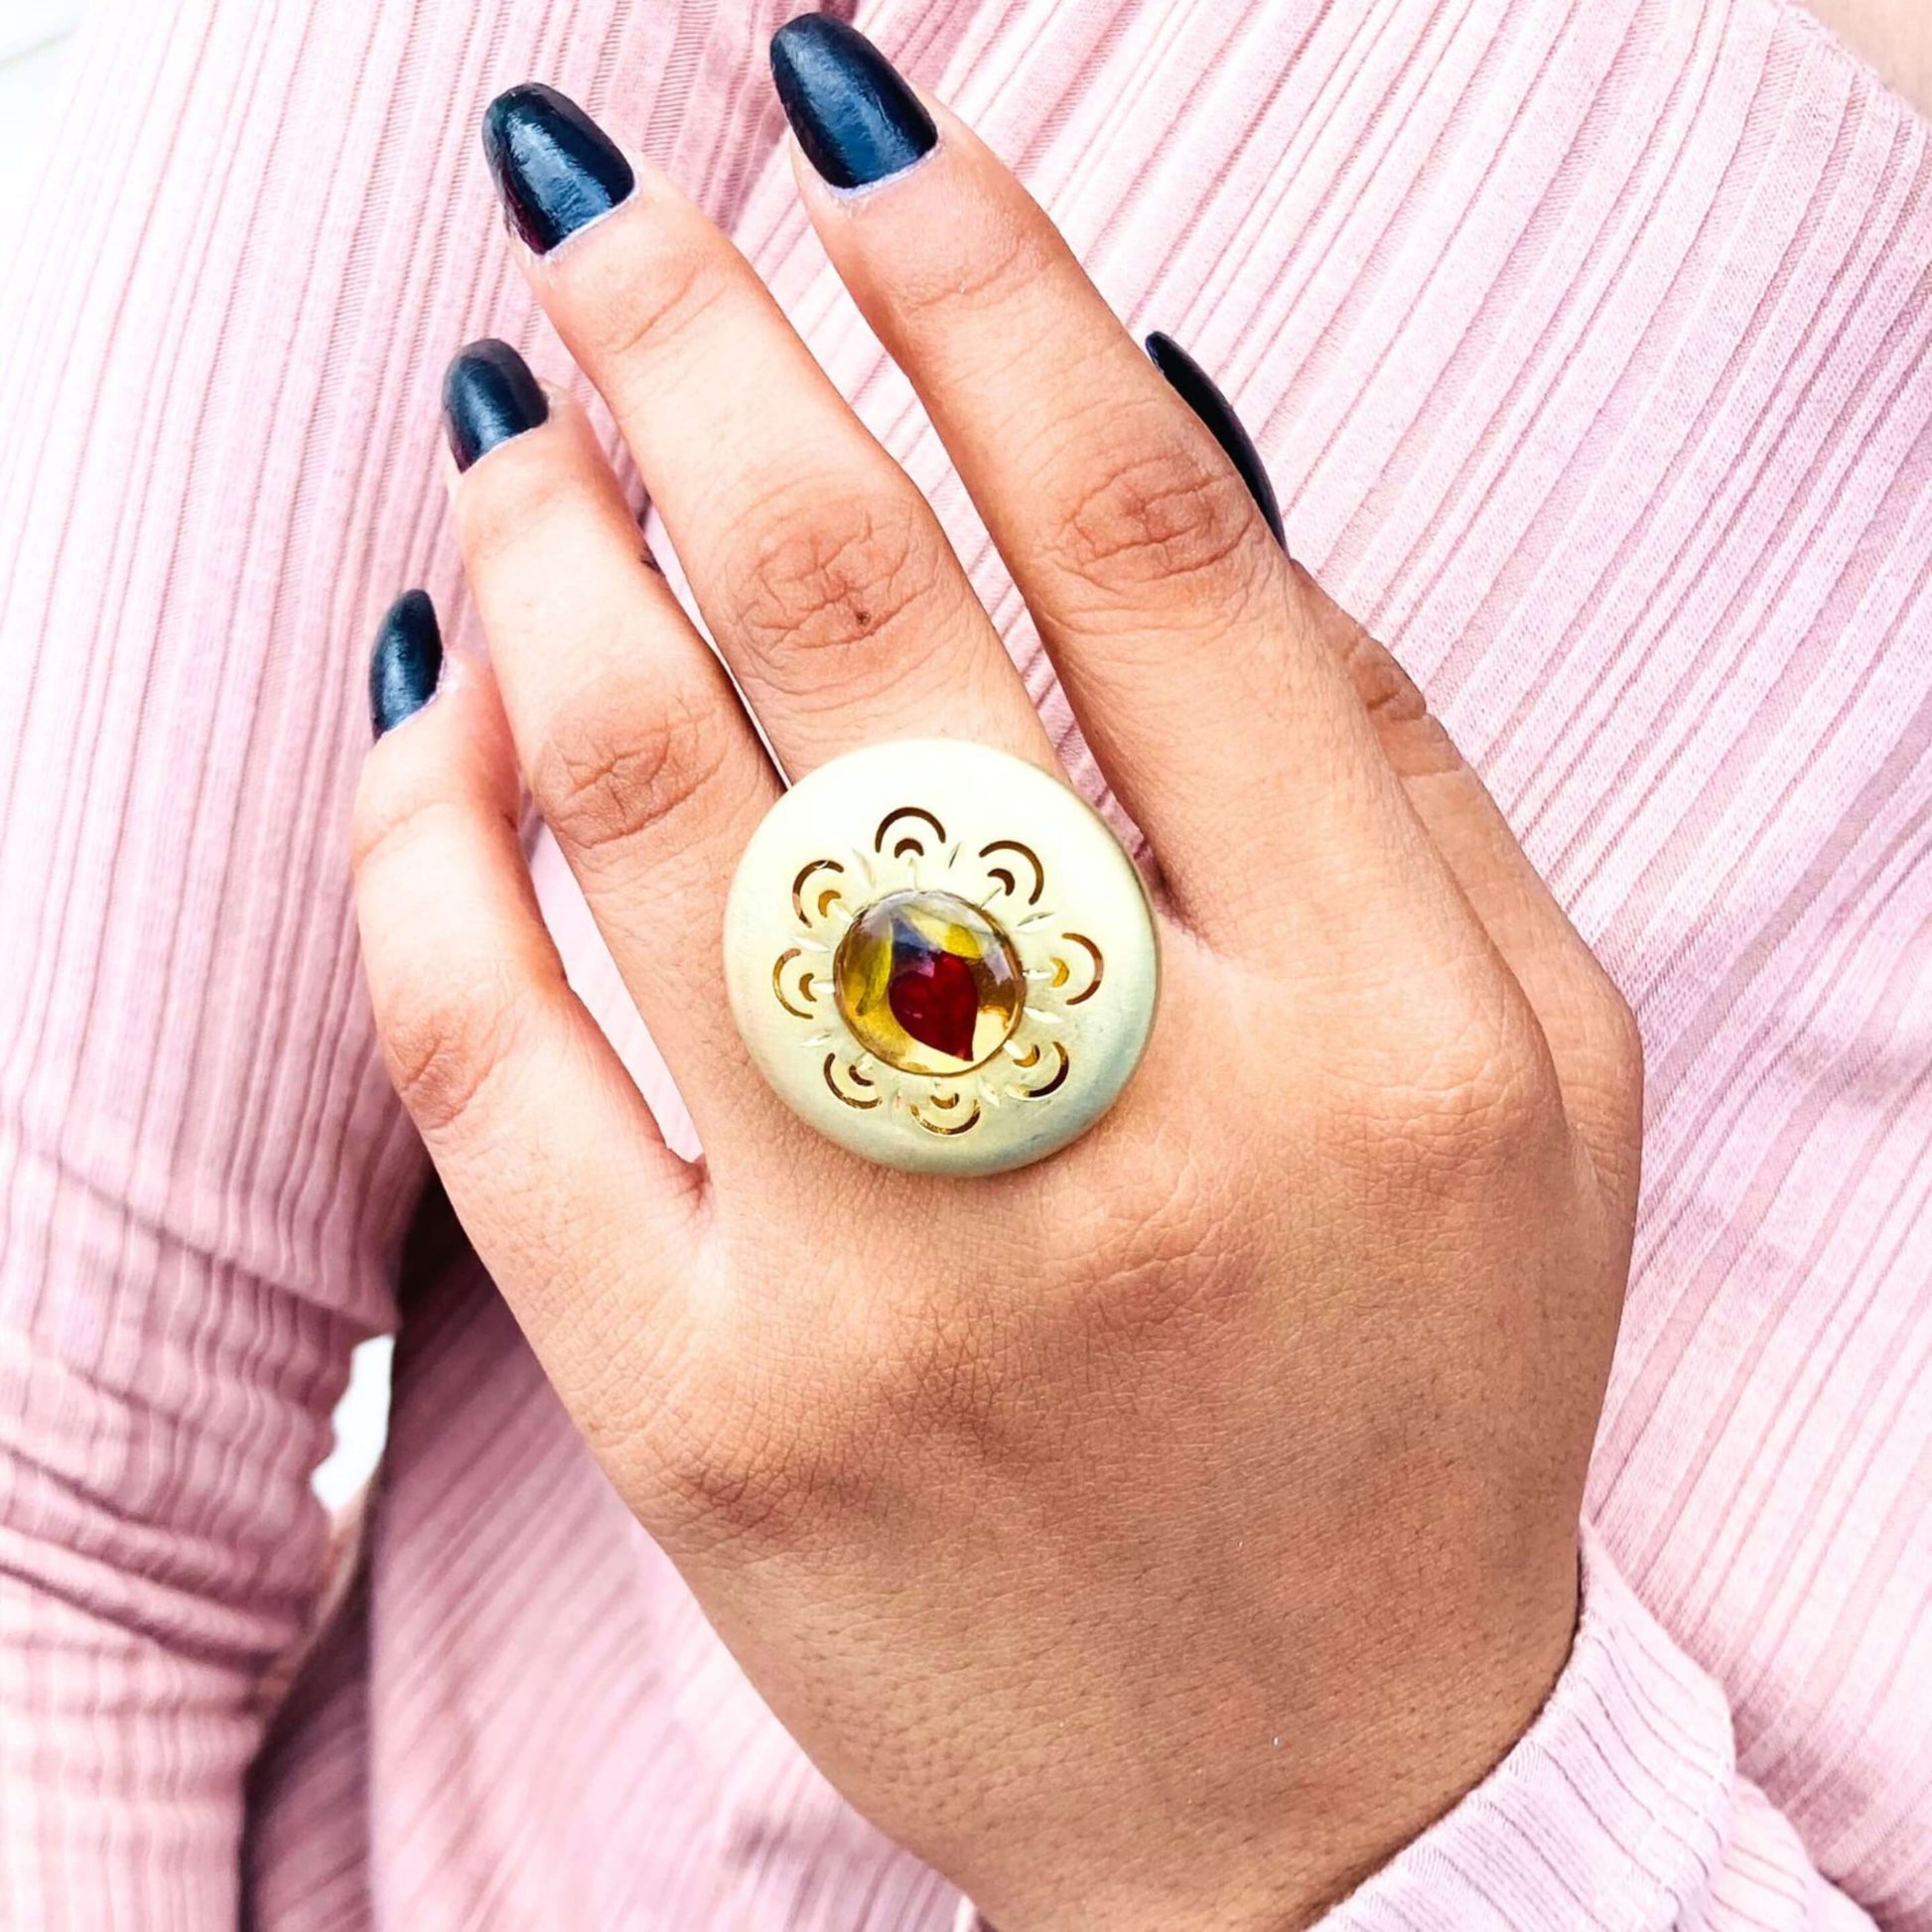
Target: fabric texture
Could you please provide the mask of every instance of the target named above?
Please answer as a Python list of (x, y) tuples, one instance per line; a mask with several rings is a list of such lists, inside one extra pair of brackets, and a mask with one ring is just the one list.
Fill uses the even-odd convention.
[[(853, 1816), (780, 1730), (589, 1460), (495, 1294), (459, 1250), (404, 1280), (392, 1438), (354, 1589), (325, 1618), (335, 1533), (309, 1490), (353, 1341), (387, 1326), (424, 1163), (379, 1070), (347, 911), (345, 813), (366, 738), (360, 683), (375, 618), (416, 583), (474, 647), (438, 474), (437, 379), (454, 346), (493, 332), (568, 374), (509, 262), (475, 136), (483, 103), (514, 80), (553, 80), (679, 177), (738, 237), (861, 412), (932, 495), (1083, 786), (1102, 796), (1027, 619), (922, 418), (831, 276), (794, 201), (762, 53), (782, 0), (113, 0), (89, 26), (0, 308), (0, 1922), (17, 1927), (649, 1927), (946, 1928), (963, 1908), (949, 1886)], [(1331, 1915), (1343, 1929), (1932, 1926), (1932, 207), (1927, 126), (1785, 0), (881, 0), (860, 23), (1015, 162), (1132, 326), (1170, 330), (1222, 380), (1271, 464), (1295, 552), (1412, 670), (1641, 1017), (1648, 1057), (1646, 1178), (1630, 1298), (1589, 1485), (1587, 1607), (1573, 1660), (1538, 1724), (1483, 1786)], [(677, 1137), (689, 1132), (551, 850), (537, 870), (574, 975)]]

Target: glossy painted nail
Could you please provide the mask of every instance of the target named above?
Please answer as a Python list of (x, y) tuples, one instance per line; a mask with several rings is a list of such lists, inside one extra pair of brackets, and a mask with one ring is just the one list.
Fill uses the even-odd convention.
[(1278, 501), (1259, 453), (1224, 394), (1194, 359), (1171, 338), (1157, 331), (1146, 339), (1146, 348), (1160, 372), (1216, 439), (1240, 475), (1279, 545), (1286, 549), (1285, 531)]
[(934, 148), (938, 134), (931, 117), (898, 73), (863, 34), (832, 16), (807, 13), (779, 28), (769, 47), (776, 90), (799, 145), (816, 172), (833, 187), (848, 189), (872, 185), (906, 170)]
[(555, 88), (528, 82), (498, 95), (484, 111), (483, 137), (488, 165), (508, 217), (526, 244), (542, 254), (625, 200), (635, 187), (633, 170), (621, 151), (582, 109)]
[(443, 403), (447, 438), (459, 471), (467, 471), (483, 454), (548, 420), (548, 400), (520, 354), (508, 345), (492, 338), (467, 345), (451, 361), (444, 376)]
[(436, 691), (443, 661), (443, 649), (437, 618), (430, 598), (421, 589), (412, 589), (397, 599), (380, 621), (369, 663), (369, 700), (373, 735), (378, 739), (423, 708)]

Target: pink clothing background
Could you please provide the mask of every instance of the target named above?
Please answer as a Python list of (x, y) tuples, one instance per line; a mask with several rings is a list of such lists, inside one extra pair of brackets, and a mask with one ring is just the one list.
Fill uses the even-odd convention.
[[(395, 1321), (399, 1251), (425, 1170), (376, 1064), (347, 913), (345, 809), (365, 741), (361, 669), (376, 615), (412, 582), (468, 625), (438, 476), (437, 379), (451, 348), (494, 331), (562, 375), (498, 233), (475, 135), (482, 103), (515, 79), (552, 78), (675, 172), (742, 240), (848, 393), (934, 497), (1056, 729), (1067, 724), (1031, 629), (923, 422), (835, 285), (795, 207), (762, 57), (782, 0), (118, 0), (91, 25), (0, 322), (0, 1922), (19, 1927), (945, 1927), (955, 1894), (848, 1812), (777, 1727), (590, 1463), (486, 1281), (422, 1243), (404, 1282), (392, 1440), (354, 1588), (323, 1619), (331, 1531), (309, 1489), (353, 1340)], [(1932, 161), (1925, 125), (1783, 0), (880, 0), (860, 20), (1019, 166), (1132, 325), (1170, 329), (1221, 375), (1272, 464), (1297, 553), (1413, 670), (1640, 1012), (1649, 1053), (1647, 1173), (1634, 1282), (1589, 1491), (1586, 1620), (1551, 1706), (1493, 1778), (1331, 1916), (1337, 1928), (1932, 1926)], [(577, 977), (660, 1105), (675, 1105), (556, 866), (538, 861)], [(322, 1629), (292, 1694), (285, 1664)]]

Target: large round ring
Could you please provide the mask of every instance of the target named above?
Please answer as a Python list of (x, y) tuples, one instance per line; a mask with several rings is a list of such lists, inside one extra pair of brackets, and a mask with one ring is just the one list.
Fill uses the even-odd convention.
[(1155, 922), (1137, 869), (1103, 821), (1070, 788), (1034, 764), (975, 743), (933, 740), (879, 743), (830, 761), (787, 790), (751, 838), (733, 883), (726, 913), (725, 958), (731, 1008), (748, 1048), (772, 1087), (808, 1124), (858, 1155), (896, 1169), (963, 1174), (999, 1173), (1044, 1158), (1085, 1131), (1111, 1106), (1138, 1064), (1151, 1030), (1159, 983)]

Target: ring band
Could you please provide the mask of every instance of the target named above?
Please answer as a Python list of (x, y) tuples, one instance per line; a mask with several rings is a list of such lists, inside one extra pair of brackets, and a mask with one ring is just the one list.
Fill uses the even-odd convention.
[(1139, 873), (1105, 822), (1065, 784), (1027, 760), (963, 740), (906, 740), (867, 746), (814, 770), (777, 800), (750, 841), (735, 876), (726, 910), (725, 963), (733, 1015), (752, 1057), (778, 1095), (811, 1126), (856, 1154), (894, 1169), (959, 1174), (993, 1173), (1044, 1158), (1088, 1129), (1113, 1103), (1138, 1065), (1152, 1027), (1159, 982), (1157, 932)]

